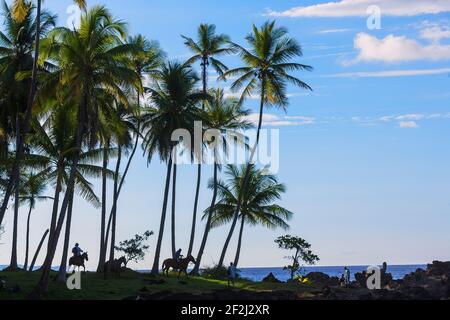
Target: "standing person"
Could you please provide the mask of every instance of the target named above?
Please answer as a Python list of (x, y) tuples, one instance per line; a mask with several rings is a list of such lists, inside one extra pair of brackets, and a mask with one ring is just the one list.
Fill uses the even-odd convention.
[(230, 265), (227, 270), (228, 282), (228, 288), (230, 285), (230, 280), (232, 283), (233, 289), (235, 286), (236, 268), (232, 261), (230, 264)]
[(345, 283), (346, 285), (350, 284), (350, 271), (346, 266), (344, 269)]

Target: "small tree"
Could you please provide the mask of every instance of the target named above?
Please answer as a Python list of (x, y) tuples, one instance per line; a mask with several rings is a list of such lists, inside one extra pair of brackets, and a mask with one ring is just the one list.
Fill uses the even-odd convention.
[(292, 280), (295, 275), (300, 273), (303, 265), (302, 263), (309, 265), (314, 265), (319, 259), (318, 255), (313, 254), (311, 250), (310, 251), (311, 245), (307, 241), (299, 237), (288, 235), (278, 237), (275, 241), (281, 249), (290, 250), (295, 250), (295, 254), (292, 256), (287, 256), (286, 258), (293, 262), (292, 264), (284, 267), (283, 270), (289, 270), (291, 278)]
[(153, 231), (147, 231), (142, 235), (136, 234), (133, 239), (121, 241), (118, 246), (114, 246), (116, 250), (124, 253), (125, 255), (126, 261), (125, 265), (127, 265), (129, 261), (133, 261), (137, 263), (138, 262), (144, 259), (145, 253), (150, 247), (144, 243), (152, 234), (153, 236)]

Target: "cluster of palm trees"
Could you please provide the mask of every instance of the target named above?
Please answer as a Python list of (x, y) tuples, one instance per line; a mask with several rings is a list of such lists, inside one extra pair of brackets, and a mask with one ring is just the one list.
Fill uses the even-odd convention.
[[(216, 135), (205, 140), (199, 153), (191, 152), (190, 159), (200, 159), (207, 149), (213, 150), (214, 174), (208, 186), (213, 190), (211, 204), (204, 212), (205, 228), (193, 272), (198, 272), (211, 228), (227, 223), (231, 226), (218, 264), (222, 264), (237, 223), (240, 218), (239, 244), (235, 260), (238, 264), (244, 224), (261, 224), (270, 228), (285, 227), (292, 213), (274, 203), (286, 189), (274, 176), (264, 174), (252, 161), (258, 144), (264, 108), (270, 104), (284, 108), (288, 105), (287, 88), (288, 83), (310, 90), (309, 86), (288, 72), (312, 68), (290, 61), (302, 55), (300, 45), (273, 22), (267, 22), (259, 28), (255, 26), (247, 38), (245, 47), (232, 42), (226, 35), (217, 34), (214, 25), (201, 24), (196, 39), (183, 36), (186, 46), (194, 55), (185, 62), (167, 61), (164, 53), (157, 43), (142, 36), (129, 36), (124, 22), (114, 18), (105, 6), (97, 6), (87, 9), (85, 1), (75, 1), (83, 11), (79, 28), (57, 27), (55, 16), (41, 8), (41, 1), (15, 0), (10, 7), (3, 1), (4, 28), (0, 33), (0, 187), (2, 194), (0, 212), (0, 226), (8, 209), (13, 207), (13, 231), (10, 270), (18, 269), (17, 253), (19, 206), (28, 206), (25, 269), (29, 267), (29, 233), (32, 223), (32, 211), (37, 201), (50, 199), (53, 203), (46, 253), (39, 282), (31, 296), (38, 297), (47, 290), (51, 269), (59, 239), (64, 227), (63, 250), (58, 279), (64, 282), (68, 255), (73, 203), (76, 194), (101, 210), (100, 241), (98, 271), (102, 271), (106, 260), (113, 259), (116, 240), (117, 204), (133, 159), (141, 145), (149, 162), (156, 156), (167, 164), (162, 210), (152, 272), (158, 273), (169, 198), (171, 192), (171, 248), (174, 255), (176, 247), (176, 196), (177, 158), (184, 141), (172, 141), (172, 133), (179, 128), (193, 131), (196, 121), (202, 121), (202, 130), (215, 130)], [(226, 131), (247, 129), (253, 125), (245, 118), (250, 112), (242, 107), (247, 97), (259, 93), (260, 107), (257, 140), (251, 148), (249, 164), (241, 167), (230, 165), (225, 170), (226, 182), (219, 180), (220, 163), (216, 146), (219, 139), (226, 152), (227, 140)], [(234, 79), (230, 89), (241, 94), (240, 99), (227, 98), (223, 90), (210, 88), (207, 82), (209, 67), (218, 73), (220, 80)], [(202, 176), (202, 164), (199, 160), (188, 255), (193, 254)], [(243, 67), (228, 69), (218, 58), (229, 54), (239, 54)], [(107, 212), (107, 179), (113, 179), (111, 211)], [(96, 196), (90, 179), (101, 179), (101, 196)], [(197, 62), (201, 68), (201, 77), (195, 70)], [(115, 167), (110, 169), (110, 162), (115, 157)], [(52, 197), (45, 195), (51, 189)]]

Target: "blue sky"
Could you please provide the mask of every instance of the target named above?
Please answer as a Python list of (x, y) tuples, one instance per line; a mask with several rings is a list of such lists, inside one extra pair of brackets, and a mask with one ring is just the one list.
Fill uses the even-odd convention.
[[(215, 23), (219, 32), (228, 34), (233, 41), (244, 44), (243, 39), (254, 23), (258, 25), (269, 19), (274, 19), (302, 44), (304, 55), (299, 61), (314, 67), (314, 72), (296, 74), (315, 89), (311, 94), (289, 87), (290, 105), (286, 114), (276, 109), (266, 110), (265, 126), (280, 130), (280, 167), (278, 178), (289, 188), (281, 204), (295, 213), (289, 233), (298, 235), (308, 240), (321, 259), (320, 265), (340, 265), (373, 264), (385, 261), (391, 264), (425, 263), (434, 260), (450, 260), (450, 147), (450, 6), (448, 1), (430, 0), (346, 0), (328, 4), (324, 1), (230, 1), (218, 3), (214, 1), (169, 1), (129, 0), (125, 6), (123, 1), (88, 1), (89, 5), (100, 3), (107, 5), (114, 15), (128, 21), (130, 33), (139, 33), (158, 41), (171, 59), (183, 60), (189, 55), (179, 35), (195, 36), (197, 26), (202, 22)], [(122, 240), (148, 229), (158, 232), (165, 170), (158, 160), (147, 166), (145, 158), (136, 157), (119, 204), (118, 239)], [(282, 266), (285, 253), (278, 250), (272, 240), (285, 232), (248, 227), (245, 232), (241, 266)], [(92, 252), (91, 267), (95, 267), (95, 254), (98, 250), (100, 210), (93, 209), (81, 200), (76, 203), (72, 239), (79, 242), (85, 250)], [(184, 166), (179, 170), (177, 238), (179, 246), (187, 251), (195, 183), (195, 167)], [(204, 258), (205, 266), (216, 262), (226, 234), (227, 228), (213, 231)], [(37, 241), (49, 222), (50, 203), (39, 205), (33, 216), (33, 244)], [(66, 10), (72, 1), (48, 0), (44, 5), (59, 15), (59, 24), (64, 24), (68, 17)], [(368, 29), (366, 8), (371, 4), (378, 5), (381, 10), (381, 29)], [(0, 265), (9, 261), (10, 231), (2, 239)], [(204, 178), (200, 202), (202, 208), (207, 207), (211, 196)], [(155, 239), (153, 235), (148, 256), (138, 267), (149, 268), (153, 256)], [(19, 253), (23, 254), (25, 208), (21, 214)], [(169, 227), (168, 222), (162, 256), (170, 256)], [(238, 57), (228, 57), (223, 60), (231, 67), (241, 65)], [(7, 232), (12, 228), (12, 218), (9, 213), (6, 220)], [(257, 100), (248, 100), (247, 107), (256, 110)], [(230, 247), (228, 259), (233, 257), (236, 241)], [(204, 176), (211, 177), (211, 168), (206, 168)], [(203, 231), (203, 224), (198, 222), (198, 230)]]

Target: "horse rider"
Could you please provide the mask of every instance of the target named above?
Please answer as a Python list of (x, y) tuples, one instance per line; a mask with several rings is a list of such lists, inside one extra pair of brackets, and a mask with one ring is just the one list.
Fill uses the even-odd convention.
[(80, 248), (78, 243), (76, 243), (72, 250), (73, 255), (76, 257), (82, 256), (81, 255), (81, 253), (85, 252)]
[(180, 249), (182, 248), (178, 249), (175, 253), (174, 259), (177, 261), (178, 264), (183, 256), (181, 255), (182, 249)]

